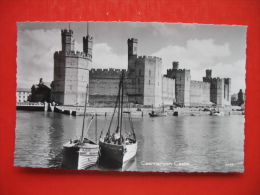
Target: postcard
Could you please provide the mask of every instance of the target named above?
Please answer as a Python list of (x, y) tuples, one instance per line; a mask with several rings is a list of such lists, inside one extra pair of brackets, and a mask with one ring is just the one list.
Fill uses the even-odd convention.
[(16, 131), (14, 166), (21, 167), (113, 171), (164, 172), (244, 172), (244, 134), (245, 112), (246, 36), (247, 26), (173, 23), (111, 22), (18, 22), (17, 52)]

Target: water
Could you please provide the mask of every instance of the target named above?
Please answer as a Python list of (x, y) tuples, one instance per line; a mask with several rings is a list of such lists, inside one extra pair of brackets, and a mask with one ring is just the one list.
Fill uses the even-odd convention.
[[(244, 148), (244, 115), (232, 115), (222, 117), (212, 116), (184, 116), (176, 117), (172, 116), (153, 118), (148, 117), (138, 118), (133, 118), (134, 125), (138, 141), (138, 151), (135, 159), (127, 164), (123, 169), (116, 168), (99, 164), (88, 169), (107, 170), (132, 171), (156, 171), (179, 172), (243, 172)], [(15, 160), (15, 166), (26, 167), (61, 168), (62, 154), (62, 145), (70, 140), (68, 139), (79, 137), (81, 132), (83, 116), (72, 116), (49, 112), (39, 112), (17, 111), (16, 137)], [(109, 117), (100, 116), (98, 119), (98, 131), (97, 135), (99, 136), (102, 129), (106, 131), (110, 121)], [(96, 140), (95, 123), (93, 119), (88, 135), (92, 140)], [(87, 117), (86, 123), (90, 122), (90, 117)], [(110, 129), (115, 129), (115, 126)]]

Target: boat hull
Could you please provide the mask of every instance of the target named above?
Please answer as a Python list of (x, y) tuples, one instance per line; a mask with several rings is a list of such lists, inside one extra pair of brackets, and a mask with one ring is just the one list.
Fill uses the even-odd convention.
[(137, 148), (137, 142), (129, 144), (130, 145), (118, 145), (104, 142), (101, 138), (99, 143), (101, 156), (104, 159), (106, 159), (114, 163), (119, 166), (123, 166), (129, 161), (136, 156)]
[(224, 116), (224, 112), (214, 112), (210, 114), (213, 116)]
[(149, 116), (152, 117), (162, 117), (167, 116), (167, 113), (149, 113)]
[(86, 143), (80, 144), (68, 142), (69, 143), (64, 144), (63, 147), (63, 155), (62, 164), (63, 168), (72, 169), (85, 169), (97, 163), (97, 162), (99, 155), (99, 147), (97, 144), (93, 143)]

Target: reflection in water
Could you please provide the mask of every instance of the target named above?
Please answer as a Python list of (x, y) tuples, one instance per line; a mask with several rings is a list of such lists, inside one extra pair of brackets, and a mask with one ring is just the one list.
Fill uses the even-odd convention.
[[(88, 168), (90, 170), (107, 170), (130, 171), (158, 171), (191, 172), (195, 171), (210, 172), (225, 172), (229, 171), (236, 172), (240, 172), (244, 171), (243, 164), (244, 155), (243, 151), (244, 139), (244, 116), (238, 116), (232, 115), (223, 117), (201, 116), (187, 116), (175, 117), (171, 116), (160, 118), (151, 118), (147, 117), (141, 118), (133, 118), (138, 141), (138, 149), (136, 158), (128, 163), (123, 167), (112, 167), (108, 162), (102, 163), (101, 160), (98, 164)], [(15, 166), (28, 167), (38, 167), (61, 168), (62, 166), (62, 145), (72, 138), (79, 137), (82, 125), (82, 116), (70, 116), (57, 113), (17, 111), (16, 143), (15, 156)], [(98, 117), (98, 136), (103, 128), (105, 134), (109, 125), (110, 117)], [(88, 133), (88, 137), (93, 140), (96, 140), (95, 130), (95, 126), (92, 124)], [(91, 117), (88, 117), (86, 123), (88, 123)], [(75, 169), (72, 167), (64, 167)]]

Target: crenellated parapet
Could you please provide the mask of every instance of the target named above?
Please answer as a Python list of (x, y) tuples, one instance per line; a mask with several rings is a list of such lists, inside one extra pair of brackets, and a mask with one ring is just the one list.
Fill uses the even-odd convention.
[(63, 29), (65, 30), (61, 30), (61, 34), (62, 36), (65, 35), (71, 35), (72, 36), (73, 35), (73, 31), (71, 30)]
[(129, 38), (127, 41), (127, 43), (138, 43), (138, 39), (134, 38)]
[(118, 78), (122, 75), (122, 71), (125, 71), (125, 74), (127, 74), (127, 71), (124, 69), (115, 69), (112, 68), (108, 69), (91, 69), (89, 73), (90, 80), (91, 79), (103, 79), (114, 78)]
[(214, 84), (217, 83), (225, 81), (224, 80), (224, 79), (219, 77), (211, 78), (203, 77), (203, 82), (206, 82)]
[(167, 77), (164, 75), (162, 78), (162, 79), (167, 81), (174, 80), (174, 79)]
[(60, 51), (56, 51), (54, 54), (54, 58), (64, 56), (68, 57), (83, 58), (87, 59), (91, 61), (92, 61), (92, 55), (88, 54), (84, 53), (86, 52), (72, 51), (65, 51), (67, 52)]
[(93, 37), (87, 36), (85, 37), (83, 37), (83, 41), (93, 41)]
[(178, 73), (190, 73), (190, 70), (188, 69), (179, 69), (175, 71)]
[(224, 78), (224, 83), (228, 85), (231, 85), (231, 78)]
[(206, 82), (199, 81), (191, 80), (191, 87), (198, 87), (209, 88), (210, 87), (210, 83)]
[(143, 55), (145, 56), (138, 56), (138, 59), (143, 60), (145, 60), (157, 62), (162, 62), (162, 58), (161, 58), (154, 56), (147, 56)]

